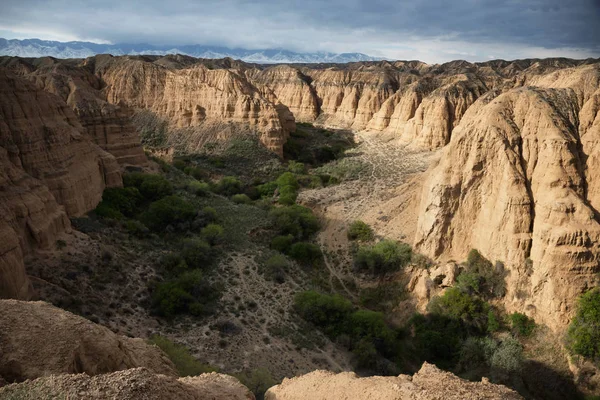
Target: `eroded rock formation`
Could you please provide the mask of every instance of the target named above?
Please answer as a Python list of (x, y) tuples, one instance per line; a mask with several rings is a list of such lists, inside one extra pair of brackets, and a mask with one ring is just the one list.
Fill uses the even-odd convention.
[(177, 375), (174, 366), (164, 353), (156, 347), (147, 344), (141, 339), (134, 339), (114, 334), (109, 329), (44, 302), (31, 302), (15, 300), (0, 300), (0, 346), (3, 350), (0, 354), (0, 375), (6, 382), (19, 382), (53, 374), (80, 373), (95, 375), (131, 368), (144, 367), (155, 373), (173, 376)]
[(302, 376), (284, 380), (281, 384), (271, 388), (266, 392), (265, 400), (322, 400), (331, 399), (333, 394), (336, 398), (350, 400), (408, 400), (451, 399), (469, 400), (500, 399), (504, 400), (513, 399), (523, 399), (517, 393), (503, 386), (492, 384), (486, 381), (480, 382), (470, 382), (459, 378), (450, 373), (441, 371), (433, 365), (424, 363), (419, 372), (412, 376), (406, 375), (400, 375), (396, 377), (383, 377), (377, 376), (365, 378), (359, 378), (355, 373), (345, 372), (337, 374), (326, 371), (315, 371)]
[(0, 231), (6, 239), (2, 241), (0, 255), (0, 297), (28, 298), (29, 286), (23, 267), (23, 254), (36, 247), (47, 247), (55, 242), (57, 235), (70, 229), (68, 217), (81, 215), (94, 208), (100, 200), (105, 186), (121, 186), (121, 172), (114, 157), (92, 143), (72, 110), (58, 97), (35, 87), (32, 83), (0, 68), (0, 182), (2, 186), (0, 193), (0, 207), (3, 211)]
[(573, 312), (574, 302), (578, 295), (597, 283), (597, 274), (600, 270), (600, 221), (598, 213), (598, 140), (600, 133), (598, 98), (600, 83), (600, 63), (558, 70), (542, 76), (527, 77), (528, 86), (504, 91), (490, 91), (469, 108), (453, 133), (450, 143), (443, 151), (439, 163), (430, 170), (424, 186), (415, 243), (420, 252), (439, 258), (463, 260), (470, 248), (478, 248), (488, 259), (505, 261), (510, 273), (507, 279), (509, 291), (506, 302), (509, 309), (524, 311), (554, 328), (566, 326)]

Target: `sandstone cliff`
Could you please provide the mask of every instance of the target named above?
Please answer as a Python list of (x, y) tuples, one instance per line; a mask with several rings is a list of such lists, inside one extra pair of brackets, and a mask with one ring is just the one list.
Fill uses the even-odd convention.
[(398, 400), (461, 399), (459, 400), (508, 399), (523, 399), (517, 393), (505, 387), (487, 382), (471, 382), (463, 380), (447, 372), (443, 372), (433, 365), (424, 363), (419, 372), (412, 376), (402, 375), (395, 377), (376, 377), (360, 378), (355, 373), (347, 372), (337, 374), (326, 371), (315, 371), (302, 376), (284, 380), (281, 384), (271, 388), (266, 392), (265, 400), (323, 400), (335, 398), (350, 400), (373, 400), (377, 399)]
[(509, 309), (524, 311), (554, 328), (561, 328), (569, 321), (577, 296), (597, 283), (597, 274), (600, 270), (600, 222), (597, 210), (598, 192), (597, 139), (600, 135), (598, 98), (600, 63), (563, 69), (538, 76), (525, 76), (529, 86), (504, 91), (490, 91), (468, 109), (459, 125), (454, 130), (449, 145), (444, 149), (439, 162), (429, 171), (424, 187), (415, 243), (420, 252), (442, 259), (464, 259), (470, 248), (478, 248), (488, 259), (505, 261), (510, 272), (506, 304)]
[(82, 215), (95, 207), (100, 200), (104, 187), (121, 185), (121, 173), (115, 158), (91, 142), (72, 110), (56, 96), (36, 88), (33, 84), (0, 68), (0, 181), (2, 185), (0, 206), (3, 210), (1, 231), (7, 240), (3, 241), (0, 256), (0, 297), (12, 297), (27, 298), (29, 286), (23, 270), (23, 254), (37, 247), (46, 247), (53, 244), (58, 234), (71, 228), (67, 217)]

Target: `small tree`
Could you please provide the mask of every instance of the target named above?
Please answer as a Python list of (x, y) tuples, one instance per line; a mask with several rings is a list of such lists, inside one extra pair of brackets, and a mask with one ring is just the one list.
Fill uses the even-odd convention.
[(201, 233), (203, 237), (209, 244), (214, 245), (219, 243), (223, 241), (224, 237), (224, 231), (223, 227), (217, 224), (209, 224), (202, 229)]

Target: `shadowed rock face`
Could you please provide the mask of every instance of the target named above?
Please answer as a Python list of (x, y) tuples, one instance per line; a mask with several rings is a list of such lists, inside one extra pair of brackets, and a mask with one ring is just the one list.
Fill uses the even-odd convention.
[(506, 304), (510, 309), (524, 311), (555, 329), (564, 327), (573, 313), (575, 300), (580, 293), (597, 284), (597, 274), (600, 270), (600, 223), (598, 211), (598, 139), (600, 135), (600, 63), (564, 69), (527, 79), (528, 86), (502, 92), (492, 91), (482, 97), (470, 107), (453, 133), (450, 143), (443, 151), (439, 163), (429, 170), (424, 187), (415, 244), (419, 251), (443, 259), (464, 259), (470, 248), (478, 248), (488, 259), (504, 261), (509, 269)]
[(394, 400), (459, 399), (463, 400), (522, 399), (517, 393), (503, 386), (482, 382), (470, 382), (459, 378), (450, 373), (441, 371), (433, 365), (424, 363), (419, 372), (412, 376), (402, 375), (395, 377), (383, 377), (377, 376), (365, 378), (359, 378), (355, 373), (347, 372), (337, 374), (326, 371), (315, 371), (305, 375), (289, 379), (285, 379), (282, 383), (269, 389), (266, 394), (265, 399), (270, 400), (319, 400), (331, 399), (333, 393), (336, 398), (351, 400), (373, 400), (377, 399)]
[(68, 217), (82, 215), (95, 207), (100, 200), (105, 186), (121, 186), (121, 173), (115, 158), (92, 142), (70, 108), (56, 96), (39, 89), (26, 80), (0, 68), (0, 186), (0, 206), (3, 210), (0, 231), (5, 238), (0, 245), (0, 297), (12, 297), (25, 298), (29, 296), (28, 284), (23, 267), (23, 254), (33, 248), (50, 246), (55, 242), (57, 235), (70, 229)]

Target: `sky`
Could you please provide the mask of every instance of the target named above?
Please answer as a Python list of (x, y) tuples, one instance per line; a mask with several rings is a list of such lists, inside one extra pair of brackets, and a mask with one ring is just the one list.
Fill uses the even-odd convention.
[(391, 59), (419, 60), (431, 63), (460, 59), (479, 61), (494, 59), (542, 58), (560, 56), (574, 58), (600, 57), (600, 0), (374, 0), (199, 0), (90, 1), (58, 0), (0, 0), (0, 36), (9, 39), (34, 38), (63, 41), (77, 40), (104, 43), (146, 43), (156, 45), (174, 45), (199, 44), (251, 49), (278, 48), (302, 52), (326, 51), (335, 52), (358, 52)]

